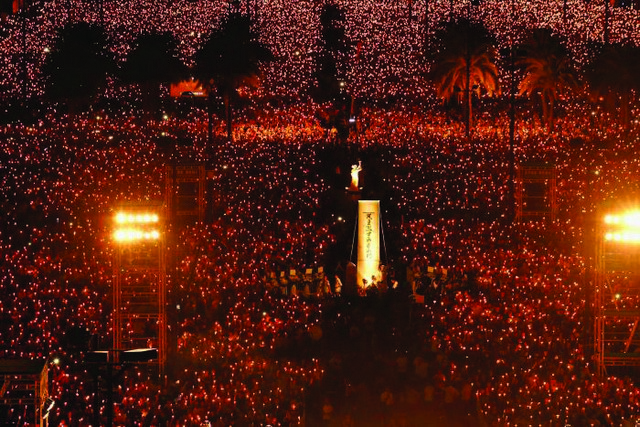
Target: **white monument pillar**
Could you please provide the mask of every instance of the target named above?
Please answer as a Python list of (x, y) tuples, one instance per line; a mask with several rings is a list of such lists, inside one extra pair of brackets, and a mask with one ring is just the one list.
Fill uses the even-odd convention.
[(357, 285), (361, 288), (365, 288), (370, 286), (381, 279), (379, 270), (380, 258), (380, 204), (379, 200), (360, 200), (358, 203), (358, 237), (357, 260)]

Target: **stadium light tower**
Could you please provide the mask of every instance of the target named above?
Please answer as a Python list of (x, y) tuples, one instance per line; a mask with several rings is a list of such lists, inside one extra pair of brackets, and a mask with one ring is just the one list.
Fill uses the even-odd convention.
[(159, 366), (159, 374), (163, 375), (166, 352), (166, 287), (165, 246), (163, 216), (163, 207), (161, 203), (125, 204), (115, 214), (113, 220), (114, 226), (112, 236), (115, 248), (113, 304), (114, 302), (113, 347), (116, 351), (124, 351), (134, 349), (155, 348), (158, 352), (157, 362)]
[(596, 367), (599, 375), (605, 376), (607, 366), (640, 366), (640, 336), (637, 332), (640, 318), (640, 208), (605, 214), (598, 225), (596, 252), (595, 307), (594, 339)]

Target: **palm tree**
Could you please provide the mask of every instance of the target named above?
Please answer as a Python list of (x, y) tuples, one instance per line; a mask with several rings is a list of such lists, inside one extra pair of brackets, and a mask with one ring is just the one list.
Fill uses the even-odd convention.
[[(260, 64), (272, 60), (273, 56), (270, 50), (259, 40), (258, 35), (254, 32), (250, 18), (232, 10), (228, 15), (221, 28), (212, 33), (210, 37), (195, 54), (195, 60), (194, 75), (208, 92), (210, 109), (209, 111), (210, 121), (215, 93), (222, 97), (225, 107), (226, 122), (228, 139), (232, 141), (232, 104), (238, 88), (242, 86), (257, 86), (260, 74)], [(209, 131), (209, 139), (211, 140), (212, 128), (210, 123)]]
[(478, 24), (464, 20), (450, 22), (438, 35), (441, 45), (432, 70), (432, 77), (436, 85), (438, 96), (447, 101), (451, 100), (455, 96), (463, 95), (466, 106), (466, 134), (469, 139), (472, 126), (472, 105), (473, 93), (478, 94), (485, 93), (492, 95), (499, 90), (498, 71), (496, 64), (497, 53), (492, 42), (491, 38), (485, 28)]
[(526, 94), (531, 98), (534, 94), (539, 95), (542, 106), (542, 122), (548, 126), (549, 130), (553, 130), (554, 122), (554, 107), (558, 98), (578, 87), (578, 76), (568, 51), (558, 38), (547, 29), (535, 29), (521, 47), (521, 55), (517, 62), (524, 71), (524, 76), (519, 85), (519, 95)]
[(79, 108), (91, 104), (94, 98), (105, 84), (108, 75), (115, 71), (114, 61), (106, 49), (106, 37), (102, 28), (85, 23), (79, 23), (63, 27), (58, 34), (57, 40), (43, 67), (43, 73), (48, 79), (45, 94), (53, 101), (65, 103), (72, 114)]
[(620, 119), (625, 126), (630, 125), (630, 99), (633, 91), (640, 91), (640, 82), (637, 77), (640, 73), (640, 48), (636, 46), (627, 44), (623, 45), (617, 44), (603, 44), (597, 48), (597, 52), (586, 66), (585, 71), (585, 76), (593, 95), (598, 98), (603, 98), (606, 105), (615, 109), (619, 103), (620, 109)]
[(188, 77), (188, 70), (177, 55), (177, 42), (172, 33), (166, 32), (162, 33), (149, 33), (139, 36), (134, 47), (128, 55), (122, 70), (122, 76), (125, 83), (137, 83), (143, 88), (143, 105), (147, 111), (156, 110), (162, 84), (173, 83)]

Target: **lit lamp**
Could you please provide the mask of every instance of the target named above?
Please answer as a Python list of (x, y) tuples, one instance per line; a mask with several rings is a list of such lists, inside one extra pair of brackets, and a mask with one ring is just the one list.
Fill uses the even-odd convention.
[(640, 244), (640, 210), (632, 210), (617, 214), (609, 214), (604, 216), (603, 220), (606, 230), (604, 233), (604, 237), (605, 241), (614, 243), (635, 244)]
[(144, 241), (151, 241), (160, 239), (160, 233), (158, 226), (160, 219), (158, 213), (140, 212), (127, 212), (121, 211), (116, 214), (114, 219), (116, 226), (113, 235), (115, 241), (122, 244)]

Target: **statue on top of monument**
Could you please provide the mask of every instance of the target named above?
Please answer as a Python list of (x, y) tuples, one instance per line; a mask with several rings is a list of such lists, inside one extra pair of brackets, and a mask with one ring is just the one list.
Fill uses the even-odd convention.
[(359, 174), (362, 169), (362, 165), (360, 160), (356, 166), (356, 164), (352, 165), (351, 172), (351, 183), (349, 189), (349, 191), (356, 192), (360, 191), (359, 182)]

